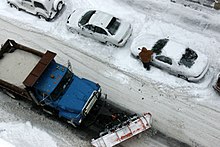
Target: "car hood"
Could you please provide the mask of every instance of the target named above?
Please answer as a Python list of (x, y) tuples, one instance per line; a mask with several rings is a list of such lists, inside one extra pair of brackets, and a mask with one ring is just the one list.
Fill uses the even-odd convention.
[(158, 40), (162, 38), (163, 37), (159, 37), (154, 35), (147, 34), (143, 33), (145, 34), (141, 34), (139, 35), (133, 40), (130, 48), (131, 52), (134, 56), (138, 56), (141, 51), (142, 50), (137, 49), (139, 48), (141, 49), (142, 47), (146, 47), (148, 49), (152, 49), (152, 48), (156, 42)]
[(86, 9), (77, 9), (73, 11), (69, 16), (67, 20), (67, 26), (74, 27), (72, 28), (78, 29), (79, 28), (78, 23), (82, 16), (87, 12), (89, 11)]
[(89, 99), (93, 93), (93, 92), (97, 90), (97, 86), (95, 87), (94, 88), (95, 83), (92, 83), (90, 84), (83, 79), (81, 79), (76, 76), (74, 76), (74, 78), (72, 82), (68, 88), (65, 93), (60, 99), (58, 103), (58, 105), (61, 109), (72, 112), (77, 113), (77, 114), (81, 112), (86, 103)]

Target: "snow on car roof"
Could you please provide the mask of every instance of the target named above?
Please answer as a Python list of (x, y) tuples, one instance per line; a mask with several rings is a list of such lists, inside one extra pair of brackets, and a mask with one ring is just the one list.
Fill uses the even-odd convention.
[(164, 47), (163, 46), (162, 52), (161, 54), (171, 58), (176, 62), (179, 62), (182, 56), (185, 52), (186, 47), (184, 45), (171, 40), (170, 39)]
[[(161, 39), (166, 39), (167, 37), (160, 36), (156, 36), (151, 34), (142, 34), (135, 38), (131, 46), (132, 53), (135, 55), (139, 55), (137, 54), (141, 51), (137, 49), (139, 48), (146, 47), (148, 49), (152, 49), (156, 42)], [(169, 39), (169, 40), (165, 46), (163, 47), (161, 55), (163, 55), (171, 58), (175, 61), (178, 62), (182, 56), (185, 52), (186, 46), (185, 46), (182, 44)]]
[(93, 24), (100, 27), (105, 28), (106, 28), (109, 23), (111, 20), (113, 16), (104, 12), (96, 10), (96, 13), (94, 14), (93, 15), (90, 19), (89, 22), (91, 24)]

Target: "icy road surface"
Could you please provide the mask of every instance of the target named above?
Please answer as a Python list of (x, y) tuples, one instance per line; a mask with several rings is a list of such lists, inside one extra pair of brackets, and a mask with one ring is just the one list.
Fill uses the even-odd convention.
[[(57, 60), (64, 64), (69, 59), (72, 64), (73, 70), (76, 74), (98, 82), (103, 88), (104, 93), (108, 94), (109, 99), (122, 106), (140, 114), (148, 111), (152, 113), (153, 117), (153, 126), (165, 134), (180, 140), (192, 146), (218, 146), (220, 139), (220, 102), (219, 97), (212, 88), (215, 80), (215, 76), (219, 70), (220, 57), (219, 26), (219, 14), (211, 10), (197, 11), (165, 1), (143, 1), (124, 0), (120, 1), (108, 0), (104, 1), (100, 0), (83, 0), (79, 2), (67, 1), (68, 6), (62, 15), (58, 19), (53, 22), (46, 22), (28, 14), (11, 9), (4, 1), (0, 1), (0, 26), (1, 24), (0, 33), (1, 33), (0, 40), (3, 43), (8, 38), (12, 38), (21, 43), (43, 51), (47, 49), (57, 52), (58, 55)], [(210, 68), (204, 79), (199, 83), (189, 83), (166, 73), (158, 69), (153, 68), (148, 72), (142, 67), (141, 63), (130, 56), (129, 47), (133, 38), (141, 32), (168, 36), (181, 42), (206, 54), (210, 60)], [(65, 23), (68, 16), (74, 9), (79, 7), (94, 8), (105, 11), (127, 20), (133, 25), (133, 34), (124, 48), (117, 48), (103, 45), (96, 41), (79, 35), (70, 33), (66, 30)], [(147, 144), (143, 137), (138, 141), (133, 141), (133, 143), (142, 146)], [(123, 144), (126, 146), (132, 146), (131, 142)]]

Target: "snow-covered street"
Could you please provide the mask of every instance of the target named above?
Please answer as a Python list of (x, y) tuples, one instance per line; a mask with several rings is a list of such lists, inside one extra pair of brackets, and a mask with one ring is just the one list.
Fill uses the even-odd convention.
[[(67, 60), (70, 60), (74, 73), (97, 82), (101, 85), (104, 93), (108, 94), (108, 99), (124, 108), (128, 109), (139, 114), (146, 112), (151, 112), (153, 116), (153, 127), (166, 135), (179, 140), (192, 146), (218, 146), (220, 139), (220, 105), (219, 95), (213, 90), (212, 86), (215, 82), (217, 73), (220, 71), (219, 65), (220, 61), (220, 44), (219, 19), (220, 15), (218, 11), (206, 9), (198, 11), (179, 5), (172, 3), (167, 0), (157, 1), (143, 1), (123, 0), (119, 1), (109, 0), (105, 1), (97, 0), (92, 0), (72, 1), (68, 0), (66, 9), (61, 16), (52, 22), (47, 22), (27, 13), (10, 8), (5, 1), (0, 1), (0, 43), (4, 43), (9, 38), (14, 39), (18, 42), (39, 50), (40, 51), (52, 50), (59, 55), (55, 58), (60, 62), (67, 65)], [(208, 72), (202, 81), (198, 83), (190, 83), (184, 80), (171, 75), (164, 71), (153, 67), (150, 71), (146, 71), (142, 66), (141, 62), (133, 58), (130, 54), (130, 46), (134, 38), (141, 33), (147, 33), (162, 36), (167, 36), (204, 53), (209, 57), (210, 67)], [(89, 38), (68, 32), (65, 25), (67, 17), (74, 9), (79, 7), (88, 8), (95, 8), (110, 13), (126, 20), (132, 24), (133, 28), (133, 34), (125, 46), (121, 48), (117, 48), (112, 46), (107, 46)], [(10, 112), (0, 111), (1, 115), (0, 120), (0, 138), (5, 139), (9, 142), (16, 138), (16, 134), (11, 138), (5, 135), (1, 128), (8, 127), (15, 131), (12, 127), (21, 128), (18, 132), (24, 127), (27, 132), (39, 132), (44, 138), (49, 136), (49, 141), (42, 140), (36, 143), (36, 147), (41, 143), (45, 146), (57, 146), (89, 146), (88, 137), (85, 141), (78, 136), (70, 136), (71, 140), (75, 137), (76, 142), (66, 142), (64, 138), (69, 135), (58, 134), (63, 138), (57, 138), (36, 128), (31, 125), (34, 119), (25, 117), (23, 124), (15, 123), (17, 124), (10, 123), (16, 120)], [(131, 140), (122, 144), (124, 146), (173, 146), (169, 144), (160, 144), (145, 133), (140, 138)], [(49, 124), (44, 124), (43, 130), (48, 130)], [(7, 97), (1, 93), (0, 99), (6, 99)], [(59, 125), (60, 129), (65, 128), (66, 132), (71, 132), (66, 128)], [(28, 146), (29, 142), (25, 142), (21, 145)], [(12, 141), (13, 146), (20, 146), (14, 142)], [(38, 122), (37, 126), (43, 127)], [(46, 120), (51, 123), (54, 120)], [(1, 104), (0, 107), (7, 107)]]

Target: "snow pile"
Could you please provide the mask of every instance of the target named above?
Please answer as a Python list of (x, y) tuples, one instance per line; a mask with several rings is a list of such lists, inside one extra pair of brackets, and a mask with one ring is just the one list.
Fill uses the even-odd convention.
[(2, 146), (6, 145), (10, 147), (14, 146), (13, 145), (17, 147), (34, 147), (45, 146), (55, 147), (57, 146), (56, 143), (50, 135), (44, 131), (32, 126), (30, 122), (22, 123), (15, 122), (12, 122), (8, 123), (0, 123), (0, 146)]
[(5, 147), (15, 147), (15, 146), (8, 142), (0, 138), (0, 146)]

